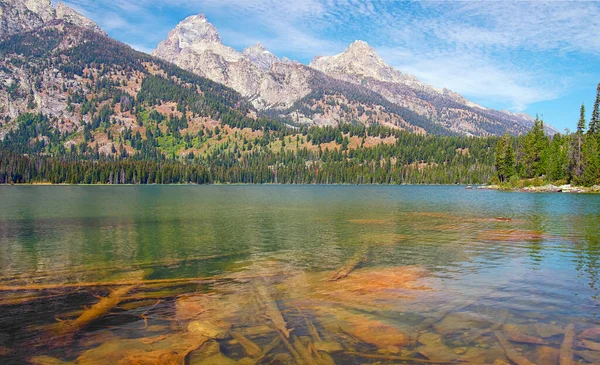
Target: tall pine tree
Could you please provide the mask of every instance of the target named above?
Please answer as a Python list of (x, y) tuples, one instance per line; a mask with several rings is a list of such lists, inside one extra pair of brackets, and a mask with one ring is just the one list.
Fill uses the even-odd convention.
[(496, 147), (496, 151), (495, 158), (496, 160), (495, 164), (497, 175), (501, 182), (507, 181), (516, 174), (515, 167), (515, 155), (512, 138), (506, 133), (498, 142)]
[(575, 134), (573, 139), (572, 154), (572, 160), (571, 175), (573, 179), (578, 180), (582, 173), (582, 156), (583, 138), (583, 134), (586, 128), (585, 105), (582, 103), (580, 110), (580, 118), (577, 125), (577, 130)]
[(588, 131), (588, 134), (594, 135), (600, 133), (600, 84), (599, 82), (597, 89), (597, 93), (592, 114)]
[(525, 177), (529, 178), (538, 177), (545, 172), (545, 164), (546, 154), (548, 149), (549, 141), (544, 132), (544, 122), (537, 116), (533, 127), (525, 137), (523, 143), (523, 157), (522, 161), (525, 172)]
[(585, 137), (582, 158), (583, 172), (580, 179), (578, 181), (579, 184), (586, 186), (596, 185), (600, 184), (600, 153), (597, 140), (592, 134)]

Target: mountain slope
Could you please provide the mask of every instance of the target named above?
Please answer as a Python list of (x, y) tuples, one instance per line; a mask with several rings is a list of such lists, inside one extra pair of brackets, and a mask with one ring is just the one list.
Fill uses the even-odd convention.
[[(475, 104), (447, 89), (437, 89), (391, 67), (365, 42), (357, 41), (341, 54), (327, 57), (317, 57), (308, 67), (286, 59), (280, 60), (261, 45), (250, 47), (241, 53), (223, 44), (216, 28), (202, 15), (190, 17), (181, 22), (157, 48), (154, 55), (195, 73), (233, 88), (251, 101), (256, 108), (270, 115), (280, 117), (292, 124), (305, 125), (335, 125), (345, 123), (380, 124), (422, 133), (478, 135), (500, 135), (506, 133), (519, 134), (527, 131), (533, 124), (533, 117), (488, 109)], [(344, 91), (340, 91), (341, 82), (345, 82)]]
[[(207, 126), (232, 124), (245, 127), (258, 127), (269, 123), (255, 117), (244, 99), (236, 92), (222, 85), (183, 70), (173, 65), (137, 51), (100, 33), (60, 20), (54, 19), (41, 27), (2, 38), (0, 44), (0, 136), (7, 148), (24, 153), (55, 153), (71, 148), (109, 155), (142, 153), (149, 157), (169, 153), (176, 154), (200, 149)], [(37, 126), (32, 130), (29, 125)]]
[(476, 135), (501, 134), (507, 131), (516, 134), (529, 130), (533, 124), (534, 119), (526, 115), (488, 109), (469, 101), (460, 95), (447, 89), (438, 89), (422, 82), (412, 75), (404, 74), (390, 66), (364, 41), (355, 41), (341, 54), (325, 57), (316, 57), (309, 66), (323, 72), (331, 77), (363, 86), (384, 96), (388, 101), (407, 108), (423, 116), (438, 122), (448, 129), (460, 133)]
[[(436, 137), (424, 133), (446, 134), (438, 125), (388, 101), (371, 90), (329, 77), (318, 71), (287, 60), (278, 62), (261, 46), (249, 48), (243, 56), (260, 71), (270, 63), (269, 75), (279, 68), (291, 67), (310, 74), (309, 93), (285, 109), (256, 111), (247, 97), (226, 86), (182, 69), (170, 63), (136, 51), (96, 30), (93, 23), (68, 9), (58, 9), (44, 21), (42, 12), (28, 14), (36, 21), (0, 37), (0, 183), (52, 182), (57, 183), (208, 183), (213, 182), (280, 183), (469, 183), (486, 181), (492, 172), (494, 138)], [(337, 127), (310, 128), (303, 124), (288, 127), (304, 114), (327, 123), (343, 120), (349, 122)], [(3, 17), (4, 24), (16, 24), (17, 18)], [(8, 10), (3, 15), (22, 13)], [(272, 112), (276, 118), (261, 116)]]

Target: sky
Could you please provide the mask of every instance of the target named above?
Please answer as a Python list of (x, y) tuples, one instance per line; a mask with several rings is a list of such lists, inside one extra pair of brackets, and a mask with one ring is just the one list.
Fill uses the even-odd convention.
[(315, 56), (339, 54), (355, 39), (366, 41), (391, 65), (436, 87), (450, 89), (485, 107), (539, 115), (558, 130), (575, 129), (582, 101), (586, 104), (589, 119), (600, 77), (600, 1), (482, 1), (312, 0), (65, 0), (66, 3), (98, 23), (109, 35), (139, 50), (150, 53), (182, 19), (202, 12), (218, 29), (224, 44), (239, 50), (259, 42), (279, 57), (286, 57), (308, 64)]

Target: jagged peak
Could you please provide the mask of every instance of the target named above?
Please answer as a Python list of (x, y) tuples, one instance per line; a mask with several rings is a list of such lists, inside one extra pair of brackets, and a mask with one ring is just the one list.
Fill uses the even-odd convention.
[(360, 40), (356, 40), (352, 43), (351, 43), (347, 49), (363, 49), (374, 50), (367, 42)]
[(262, 43), (259, 42), (255, 44), (244, 49), (242, 53), (246, 54), (267, 53), (272, 54)]
[(183, 45), (201, 42), (208, 43), (221, 43), (221, 39), (215, 26), (209, 22), (204, 14), (196, 14), (188, 17), (177, 25), (173, 32), (179, 36), (179, 40)]
[(265, 47), (260, 43), (260, 42), (243, 50), (243, 55), (248, 59), (257, 67), (264, 71), (268, 71), (273, 64), (280, 62), (279, 58), (272, 53)]
[(62, 1), (57, 4), (56, 11), (56, 15), (57, 19), (63, 20), (64, 22), (68, 23), (97, 32), (98, 33), (106, 35), (106, 34), (96, 23), (65, 4)]

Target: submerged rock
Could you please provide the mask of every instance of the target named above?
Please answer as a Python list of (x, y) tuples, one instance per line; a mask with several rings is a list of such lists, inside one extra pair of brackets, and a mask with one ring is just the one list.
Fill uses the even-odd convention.
[(216, 341), (209, 341), (204, 344), (198, 349), (190, 353), (187, 359), (187, 363), (190, 365), (233, 365), (237, 364), (237, 362), (225, 356), (221, 353), (220, 346)]
[(194, 321), (189, 323), (187, 328), (188, 332), (211, 338), (219, 339), (223, 339), (227, 337), (229, 328), (231, 328), (231, 323), (221, 322), (198, 321)]

